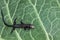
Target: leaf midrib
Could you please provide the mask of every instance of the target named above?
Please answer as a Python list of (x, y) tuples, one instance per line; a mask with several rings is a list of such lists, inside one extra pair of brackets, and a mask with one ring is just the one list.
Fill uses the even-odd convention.
[(34, 6), (31, 2), (31, 0), (28, 0), (30, 4), (31, 4), (35, 11), (35, 15), (36, 14), (40, 24), (42, 29), (43, 29), (46, 35), (47, 39), (48, 40), (50, 40), (47, 32), (43, 24), (43, 22), (42, 22), (40, 17), (37, 11), (36, 6)]

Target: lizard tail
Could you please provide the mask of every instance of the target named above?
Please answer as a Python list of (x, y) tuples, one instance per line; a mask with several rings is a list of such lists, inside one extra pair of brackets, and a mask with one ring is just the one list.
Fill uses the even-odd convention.
[(12, 27), (14, 25), (10, 25), (5, 22), (4, 17), (2, 10), (1, 11), (2, 19), (5, 25), (9, 27)]

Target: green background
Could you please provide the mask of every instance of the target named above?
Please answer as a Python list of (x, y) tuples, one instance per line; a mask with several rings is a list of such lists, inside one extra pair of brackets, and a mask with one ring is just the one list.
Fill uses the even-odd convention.
[(17, 22), (16, 20), (17, 24), (20, 23), (21, 19), (24, 23), (29, 24), (33, 24), (35, 28), (35, 29), (28, 30), (24, 31), (26, 30), (19, 28), (21, 29), (16, 28), (16, 29), (11, 35), (10, 33), (12, 29), (12, 28), (5, 26), (3, 23), (1, 15), (1, 10), (0, 13), (0, 40), (60, 40), (60, 0), (0, 0), (0, 11), (2, 8), (4, 16), (6, 23), (11, 24), (13, 24), (14, 19), (17, 17)]

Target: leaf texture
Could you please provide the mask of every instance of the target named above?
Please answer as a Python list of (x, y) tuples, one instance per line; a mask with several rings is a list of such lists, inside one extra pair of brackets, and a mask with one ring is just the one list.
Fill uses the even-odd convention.
[(6, 23), (11, 24), (13, 24), (14, 19), (17, 18), (17, 22), (16, 20), (17, 24), (20, 23), (21, 19), (24, 23), (28, 24), (29, 24), (29, 23), (34, 25), (35, 28), (30, 30), (26, 30), (26, 31), (20, 28), (21, 29), (16, 28), (16, 29), (11, 35), (10, 33), (12, 29), (12, 28), (5, 26), (3, 23), (1, 15), (1, 10), (0, 13), (0, 40), (60, 40), (60, 1), (58, 0), (0, 0), (0, 10), (3, 9), (3, 12)]

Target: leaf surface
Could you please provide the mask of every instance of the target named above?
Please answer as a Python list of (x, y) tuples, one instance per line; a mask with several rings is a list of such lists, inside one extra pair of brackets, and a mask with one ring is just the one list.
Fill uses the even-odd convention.
[(60, 1), (58, 0), (0, 0), (0, 10), (3, 8), (3, 12), (6, 23), (11, 24), (13, 24), (14, 19), (17, 17), (17, 21), (16, 19), (17, 24), (20, 23), (21, 19), (24, 23), (29, 24), (33, 24), (35, 28), (30, 30), (26, 30), (25, 32), (25, 30), (20, 28), (21, 29), (16, 28), (16, 29), (11, 35), (10, 33), (12, 29), (12, 28), (9, 27), (4, 25), (2, 20), (1, 13), (0, 11), (0, 39), (1, 40), (60, 40)]

